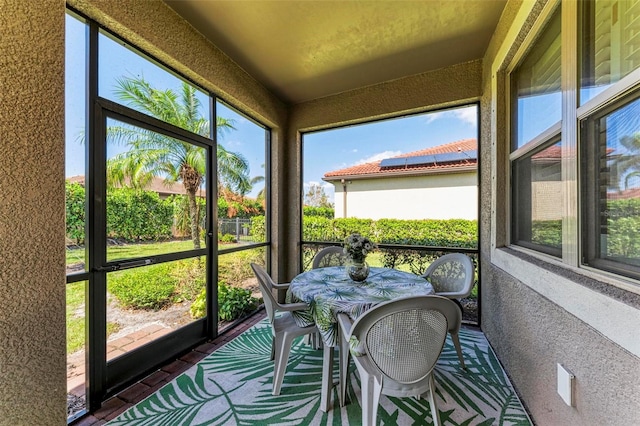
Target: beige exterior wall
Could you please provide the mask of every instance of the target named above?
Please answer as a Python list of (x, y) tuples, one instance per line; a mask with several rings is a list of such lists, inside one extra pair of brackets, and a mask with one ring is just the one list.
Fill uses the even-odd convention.
[(395, 177), (346, 181), (346, 195), (342, 184), (335, 185), (335, 217), (367, 218), (376, 220), (385, 218), (400, 219), (477, 219), (477, 197), (478, 191), (476, 173), (462, 173), (407, 177)]
[[(537, 425), (623, 425), (640, 424), (640, 336), (637, 325), (640, 321), (640, 299), (634, 291), (624, 291), (622, 281), (522, 250), (508, 248), (509, 180), (505, 70), (547, 2), (519, 2), (509, 1), (484, 60), (480, 157), (481, 213), (480, 223), (481, 253), (481, 302), (482, 328)], [(557, 393), (557, 366), (558, 362), (575, 375), (575, 406), (568, 407)], [(553, 188), (558, 196), (558, 213), (565, 215), (561, 201), (567, 187), (558, 185)]]
[(0, 27), (3, 33), (0, 48), (0, 193), (0, 332), (0, 425), (61, 425), (66, 423), (65, 275), (64, 134), (64, 1), (25, 2), (18, 0), (8, 0), (0, 3)]

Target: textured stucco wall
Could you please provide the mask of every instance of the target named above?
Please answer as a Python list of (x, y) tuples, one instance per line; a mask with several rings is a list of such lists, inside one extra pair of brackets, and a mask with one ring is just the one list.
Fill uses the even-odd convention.
[(0, 4), (0, 27), (2, 32), (0, 50), (0, 301), (0, 425), (62, 425), (66, 423), (65, 277), (64, 170), (64, 1), (25, 2), (21, 0), (2, 0)]
[(481, 95), (482, 61), (478, 60), (354, 90), (296, 105), (291, 108), (288, 137), (289, 143), (286, 148), (289, 178), (287, 214), (290, 219), (285, 223), (290, 236), (285, 253), (289, 259), (296, 259), (296, 263), (290, 262), (284, 274), (289, 280), (299, 272), (299, 266), (296, 241), (300, 241), (300, 203), (301, 141), (300, 132), (320, 129), (390, 117), (433, 109), (449, 107), (477, 101)]
[[(578, 274), (563, 265), (556, 265), (504, 248), (506, 233), (508, 158), (505, 100), (505, 70), (546, 1), (529, 2), (509, 1), (484, 60), (481, 138), (480, 152), (481, 212), (480, 222), (481, 252), (481, 308), (482, 328), (521, 396), (535, 423), (539, 425), (625, 425), (640, 424), (640, 358), (629, 350), (634, 348), (633, 335), (640, 339), (636, 320), (640, 304), (638, 296), (614, 288), (596, 279)], [(557, 393), (556, 363), (562, 364), (575, 374), (575, 407), (566, 406)], [(591, 325), (611, 322), (609, 330), (627, 330), (615, 336)], [(521, 6), (531, 11), (526, 14), (517, 16)], [(492, 94), (492, 87), (499, 89)], [(508, 43), (501, 45), (509, 37)]]

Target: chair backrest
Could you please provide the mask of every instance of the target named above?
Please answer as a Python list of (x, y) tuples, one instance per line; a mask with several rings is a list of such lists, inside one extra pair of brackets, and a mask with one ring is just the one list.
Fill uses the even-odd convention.
[(272, 325), (275, 318), (275, 312), (279, 305), (273, 294), (273, 280), (263, 267), (255, 263), (251, 263), (250, 265), (257, 278), (260, 290), (262, 294), (266, 312), (270, 322)]
[(312, 269), (315, 269), (323, 267), (336, 266), (341, 266), (345, 264), (345, 257), (344, 252), (342, 247), (335, 246), (331, 246), (323, 249), (318, 252), (314, 258), (312, 265)]
[(359, 346), (354, 353), (361, 353), (370, 359), (372, 363), (366, 363), (383, 375), (382, 383), (389, 379), (396, 383), (395, 388), (400, 389), (405, 386), (409, 389), (424, 386), (443, 349), (448, 329), (448, 321), (458, 314), (458, 307), (449, 299), (438, 296), (421, 296), (393, 300), (380, 304), (367, 311), (355, 321), (350, 332), (359, 342)]
[(423, 275), (433, 286), (437, 294), (442, 294), (449, 297), (462, 298), (467, 297), (471, 292), (474, 280), (474, 266), (472, 260), (465, 253), (450, 253), (437, 258), (427, 269)]

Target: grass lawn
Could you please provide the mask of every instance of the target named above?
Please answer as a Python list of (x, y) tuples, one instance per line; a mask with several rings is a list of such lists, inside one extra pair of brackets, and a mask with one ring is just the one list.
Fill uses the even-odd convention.
[[(85, 281), (67, 284), (66, 291), (67, 350), (68, 354), (83, 348), (85, 341)], [(190, 250), (194, 247), (191, 240), (137, 244), (110, 245), (107, 250), (107, 258), (111, 260), (141, 257)], [(248, 255), (241, 252), (221, 256), (220, 261), (221, 270), (228, 268), (234, 270), (238, 268), (233, 266), (235, 258), (241, 258), (244, 264)], [(76, 249), (67, 249), (66, 254), (67, 265), (84, 263), (85, 248)], [(107, 335), (117, 331), (118, 325), (114, 323), (107, 323)], [(224, 245), (225, 248), (233, 248), (235, 244)], [(248, 269), (248, 260), (245, 265)]]

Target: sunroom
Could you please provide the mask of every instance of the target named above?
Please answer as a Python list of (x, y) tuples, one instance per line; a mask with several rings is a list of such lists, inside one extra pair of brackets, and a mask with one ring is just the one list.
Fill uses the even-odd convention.
[[(0, 6), (2, 21), (2, 166), (0, 213), (1, 293), (4, 305), (0, 313), (1, 424), (66, 424), (67, 288), (80, 282), (87, 309), (86, 343), (89, 351), (85, 381), (90, 412), (118, 390), (140, 378), (132, 370), (166, 363), (167, 349), (182, 353), (216, 335), (217, 322), (204, 319), (187, 324), (179, 335), (159, 336), (159, 346), (109, 360), (106, 336), (109, 321), (105, 288), (113, 284), (109, 274), (146, 266), (144, 257), (109, 257), (107, 223), (108, 129), (125, 129), (178, 140), (205, 153), (207, 175), (196, 186), (211, 200), (219, 189), (215, 128), (203, 136), (103, 96), (100, 78), (128, 64), (124, 52), (117, 63), (103, 59), (104, 46), (144, 56), (194, 89), (184, 91), (206, 107), (212, 123), (221, 109), (253, 124), (254, 140), (262, 147), (266, 196), (263, 238), (248, 250), (263, 253), (269, 272), (277, 282), (287, 282), (303, 270), (305, 238), (302, 234), (303, 144), (305, 135), (317, 131), (474, 105), (478, 116), (478, 241), (479, 325), (535, 425), (640, 424), (640, 165), (640, 44), (640, 1), (544, 1), (286, 2), (108, 1), (26, 2), (11, 0)], [(82, 37), (83, 60), (75, 66), (84, 127), (78, 137), (86, 183), (85, 267), (68, 273), (65, 176), (65, 108), (65, 73), (69, 74), (69, 37)], [(151, 253), (155, 262), (168, 264), (194, 258), (209, 263), (206, 281), (214, 281), (224, 251), (207, 244), (215, 215), (206, 204), (201, 228), (183, 230), (195, 243), (177, 250)], [(281, 48), (247, 57), (250, 45), (274, 38)], [(404, 51), (391, 49), (384, 39), (404, 40)], [(211, 312), (219, 308), (209, 297), (203, 310)], [(69, 27), (68, 19), (81, 27), (78, 33)], [(433, 36), (445, 26), (446, 39)]]

